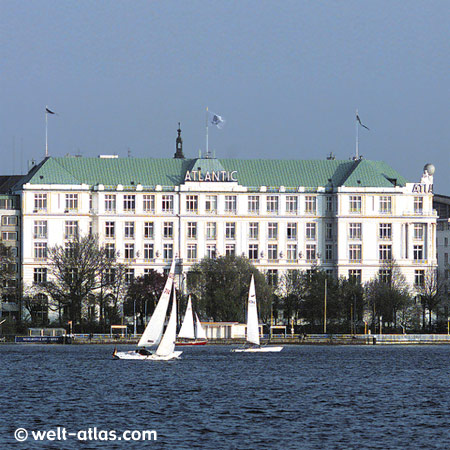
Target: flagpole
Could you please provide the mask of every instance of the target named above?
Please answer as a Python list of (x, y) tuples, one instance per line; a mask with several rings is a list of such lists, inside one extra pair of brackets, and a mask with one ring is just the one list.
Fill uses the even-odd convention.
[(356, 127), (356, 161), (359, 157), (359, 130), (357, 116), (358, 118), (358, 110), (356, 109), (355, 123)]
[(209, 156), (208, 137), (208, 107), (206, 107), (206, 158), (210, 157)]
[(48, 157), (48, 115), (47, 110), (48, 106), (46, 106), (45, 115), (45, 120), (46, 124), (45, 133), (46, 144), (45, 153), (45, 157)]

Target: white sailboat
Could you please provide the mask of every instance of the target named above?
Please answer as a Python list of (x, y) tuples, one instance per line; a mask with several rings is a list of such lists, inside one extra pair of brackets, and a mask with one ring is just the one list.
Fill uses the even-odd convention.
[(176, 309), (176, 298), (174, 292), (173, 299), (172, 308), (168, 324), (163, 336), (163, 328), (166, 315), (173, 286), (175, 264), (175, 260), (173, 260), (166, 284), (153, 314), (142, 336), (138, 343), (138, 347), (135, 351), (119, 352), (115, 349), (113, 355), (114, 359), (164, 360), (168, 360), (177, 358), (181, 355), (182, 351), (174, 351), (176, 336), (176, 320), (177, 316)]
[(178, 338), (176, 342), (176, 346), (185, 346), (204, 345), (207, 343), (207, 339), (206, 334), (198, 318), (197, 314), (195, 314), (195, 322), (194, 319), (191, 297), (189, 295), (188, 303), (186, 308), (186, 312), (184, 317), (182, 325), (178, 334)]
[(265, 346), (261, 347), (260, 344), (259, 328), (257, 306), (255, 289), (254, 276), (252, 275), (249, 291), (247, 314), (247, 332), (246, 339), (248, 343), (252, 345), (251, 347), (233, 349), (232, 352), (279, 352), (284, 348), (281, 346)]

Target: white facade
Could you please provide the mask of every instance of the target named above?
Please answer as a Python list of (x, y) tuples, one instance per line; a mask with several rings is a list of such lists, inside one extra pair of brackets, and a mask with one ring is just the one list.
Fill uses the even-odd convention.
[(109, 186), (25, 184), (21, 190), (23, 222), (23, 280), (25, 286), (42, 280), (47, 263), (45, 249), (66, 242), (76, 230), (81, 234), (98, 233), (101, 242), (119, 251), (120, 261), (128, 264), (136, 276), (143, 275), (146, 269), (164, 270), (173, 257), (180, 257), (184, 274), (205, 256), (217, 256), (232, 253), (248, 257), (257, 268), (277, 276), (289, 269), (306, 270), (316, 263), (337, 276), (357, 276), (363, 283), (373, 278), (389, 259), (393, 258), (412, 286), (421, 280), (421, 272), (436, 265), (436, 214), (432, 205), (432, 176), (425, 170), (420, 182), (399, 186), (385, 187), (287, 188), (281, 186), (252, 188), (240, 185), (237, 181), (187, 181), (170, 189), (158, 186), (150, 190), (140, 186)]

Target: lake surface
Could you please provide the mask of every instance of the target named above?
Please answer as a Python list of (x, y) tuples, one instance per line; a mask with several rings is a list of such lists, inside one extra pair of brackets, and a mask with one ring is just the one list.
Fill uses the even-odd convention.
[[(280, 354), (235, 354), (226, 346), (209, 346), (183, 349), (182, 359), (172, 362), (111, 360), (112, 345), (17, 345), (0, 345), (0, 448), (49, 449), (138, 449), (142, 448), (175, 449), (450, 449), (450, 346), (286, 346)], [(50, 430), (60, 426), (73, 433), (95, 427), (100, 430), (156, 430), (157, 441), (122, 442), (93, 440), (82, 442), (71, 436), (64, 441), (34, 441), (31, 437), (24, 443), (16, 443), (13, 432), (20, 427), (30, 430)], [(123, 345), (119, 350), (132, 349)]]

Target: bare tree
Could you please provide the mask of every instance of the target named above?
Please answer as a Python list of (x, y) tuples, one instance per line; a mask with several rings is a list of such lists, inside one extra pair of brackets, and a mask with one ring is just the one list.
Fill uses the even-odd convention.
[(66, 318), (72, 320), (76, 323), (82, 323), (82, 310), (91, 295), (95, 295), (101, 290), (111, 286), (110, 278), (103, 275), (116, 269), (116, 258), (111, 258), (107, 250), (99, 244), (97, 236), (76, 236), (63, 246), (57, 245), (48, 249), (48, 259), (50, 268), (49, 280), (40, 286), (40, 291), (46, 294), (50, 297), (53, 307), (61, 311), (61, 307), (65, 310)]

